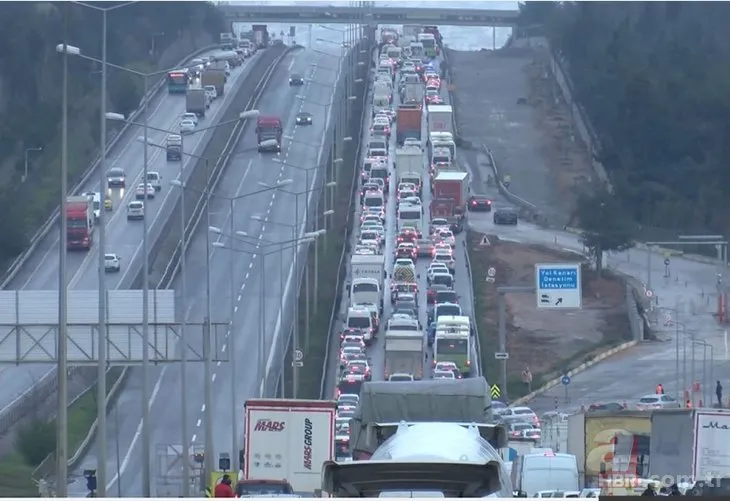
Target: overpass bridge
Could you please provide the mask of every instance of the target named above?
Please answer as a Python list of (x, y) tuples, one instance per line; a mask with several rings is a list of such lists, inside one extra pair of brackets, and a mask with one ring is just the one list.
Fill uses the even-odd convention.
[(219, 3), (219, 7), (228, 22), (253, 23), (263, 22), (315, 24), (410, 24), (469, 26), (512, 27), (516, 26), (519, 10), (470, 9), (419, 7), (335, 6), (309, 5), (300, 3), (296, 5), (235, 5)]

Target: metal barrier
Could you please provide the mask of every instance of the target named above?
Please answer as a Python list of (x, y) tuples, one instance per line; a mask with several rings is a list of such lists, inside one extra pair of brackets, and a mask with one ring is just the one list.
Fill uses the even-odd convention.
[[(30, 239), (30, 245), (27, 250), (17, 257), (5, 273), (0, 279), (0, 288), (4, 289), (14, 278), (41, 241), (50, 231), (58, 219), (60, 209), (57, 207), (50, 217)], [(128, 117), (128, 121), (136, 121), (144, 110), (144, 105), (156, 96), (164, 87), (164, 79), (162, 79), (142, 98), (139, 108)], [(96, 171), (100, 164), (100, 154), (82, 175), (80, 181), (70, 190), (70, 194), (78, 194)], [(125, 123), (119, 133), (107, 143), (106, 153), (109, 154), (125, 134), (133, 125), (129, 123)], [(187, 56), (177, 64), (181, 66), (198, 56), (213, 49), (219, 45), (210, 45), (199, 49)]]
[[(335, 289), (335, 299), (332, 305), (327, 333), (328, 337), (332, 335), (337, 318), (338, 309), (339, 303), (338, 299), (342, 293), (342, 288), (344, 280), (347, 268), (345, 262), (347, 255), (348, 242), (345, 239), (338, 264), (338, 271)], [(320, 399), (332, 399), (333, 395), (325, 395), (326, 385), (330, 375), (328, 370), (330, 358), (330, 350), (332, 343), (329, 338), (326, 344), (320, 386)], [(349, 228), (352, 223), (352, 217), (354, 213), (353, 204), (356, 199), (354, 192), (357, 186), (359, 176), (356, 174), (353, 178), (350, 189), (351, 195), (347, 213), (347, 219), (346, 224)], [(367, 104), (368, 87), (364, 86), (362, 111), (360, 118), (360, 124), (364, 123), (365, 113), (369, 112)], [(355, 152), (355, 158), (359, 161), (361, 150), (361, 134), (360, 134), (357, 148)], [(357, 169), (357, 165), (351, 167)], [(368, 58), (369, 62), (373, 58)]]
[[(214, 168), (210, 178), (210, 183), (207, 189), (211, 191), (215, 189), (231, 157), (233, 151), (245, 127), (247, 119), (235, 125)], [(265, 71), (246, 107), (245, 110), (254, 109), (262, 93), (282, 58), (297, 47), (286, 49)], [(157, 289), (165, 289), (169, 287), (179, 270), (180, 242), (178, 242), (175, 251), (170, 259), (158, 284)], [(73, 469), (86, 454), (95, 436), (97, 428), (97, 419), (91, 426), (89, 432), (68, 462), (69, 469)], [(190, 237), (195, 231), (201, 219), (207, 200), (203, 195), (196, 205), (190, 220), (185, 228), (186, 236)], [(108, 393), (106, 401), (107, 408), (114, 402), (129, 373), (129, 367), (125, 367), (117, 380)], [(51, 453), (34, 471), (34, 478), (48, 468), (47, 462), (56, 461)], [(75, 399), (74, 402), (90, 391), (95, 391), (97, 383), (94, 383)], [(54, 382), (56, 382), (55, 372), (51, 372)], [(51, 387), (54, 394), (56, 389)], [(189, 242), (189, 238), (185, 239)]]
[[(474, 348), (476, 352), (476, 376), (480, 376), (484, 375), (485, 371), (481, 366), (482, 359), (481, 356), (481, 350), (478, 326), (476, 319), (476, 313), (474, 310), (472, 321), (474, 328)], [(476, 290), (473, 285), (474, 283), (472, 273), (472, 269), (468, 249), (468, 234), (464, 238), (464, 249), (465, 263), (471, 290), (472, 292), (472, 306), (474, 306), (474, 294)]]

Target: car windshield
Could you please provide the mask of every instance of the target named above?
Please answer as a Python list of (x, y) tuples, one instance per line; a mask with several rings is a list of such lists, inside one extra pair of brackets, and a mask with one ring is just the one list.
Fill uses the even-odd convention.
[(437, 274), (433, 276), (432, 280), (432, 284), (444, 285), (450, 288), (453, 282), (453, 278), (448, 274)]
[(348, 328), (358, 329), (369, 328), (371, 320), (370, 317), (349, 317), (347, 323)]
[(657, 397), (644, 397), (639, 400), (640, 403), (655, 403), (659, 401), (659, 398)]
[(288, 495), (293, 494), (293, 490), (289, 484), (285, 482), (274, 482), (262, 480), (260, 481), (254, 481), (248, 480), (244, 482), (238, 483), (236, 487), (236, 495), (239, 497), (249, 496), (254, 497), (265, 495), (265, 496)]
[(109, 171), (109, 175), (112, 176), (116, 177), (120, 177), (124, 176), (124, 172), (122, 170), (118, 169), (113, 169)]

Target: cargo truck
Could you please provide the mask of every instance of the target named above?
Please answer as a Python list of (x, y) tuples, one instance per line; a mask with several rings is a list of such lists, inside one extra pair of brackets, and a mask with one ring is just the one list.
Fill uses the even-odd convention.
[(259, 152), (281, 152), (282, 128), (282, 123), (279, 117), (273, 117), (259, 116), (257, 120), (257, 125), (256, 129), (257, 137), (257, 146)]
[(245, 438), (240, 476), (239, 481), (266, 480), (278, 483), (285, 479), (291, 486), (294, 492), (312, 495), (321, 488), (322, 464), (334, 458), (336, 402), (332, 401), (285, 399), (252, 399), (245, 402), (244, 408), (245, 418)]
[(422, 114), (423, 110), (421, 105), (402, 105), (398, 107), (396, 116), (397, 128), (397, 145), (402, 146), (406, 138), (412, 138), (421, 140), (422, 118)]
[(396, 319), (395, 323), (389, 322), (388, 328), (385, 334), (385, 372), (384, 377), (387, 382), (390, 375), (397, 374), (408, 374), (413, 376), (414, 380), (420, 380), (423, 375), (424, 351), (424, 345), (423, 332), (420, 330), (399, 330)]
[(219, 97), (223, 96), (226, 79), (225, 71), (218, 69), (209, 67), (205, 69), (202, 75), (201, 80), (201, 84), (204, 88), (204, 86), (211, 85), (215, 87), (218, 98)]
[(405, 181), (401, 180), (409, 174), (417, 174), (420, 179), (424, 171), (423, 164), (423, 153), (419, 147), (411, 146), (404, 146), (396, 149), (395, 160), (395, 167), (397, 184)]
[(67, 197), (65, 214), (67, 227), (67, 250), (89, 250), (93, 244), (93, 226), (94, 218), (93, 199), (85, 195), (79, 196), (71, 196)]
[(237, 45), (237, 41), (233, 33), (220, 33), (220, 43), (222, 50), (233, 50)]
[(254, 40), (255, 45), (260, 49), (268, 48), (269, 42), (269, 34), (267, 29), (267, 25), (253, 25), (252, 28)]
[(453, 126), (453, 108), (449, 105), (428, 105), (427, 109), (428, 115), (428, 128), (429, 132), (447, 132), (453, 135), (454, 131)]
[(386, 278), (385, 265), (385, 257), (382, 255), (365, 255), (353, 254), (350, 261), (351, 267), (351, 275), (353, 279), (362, 278), (375, 278), (379, 283), (383, 284)]
[(208, 99), (203, 88), (201, 87), (196, 87), (194, 88), (188, 88), (186, 95), (186, 112), (195, 114), (200, 117), (204, 117), (209, 103)]
[[(381, 381), (364, 383), (360, 392), (360, 401), (355, 416), (351, 421), (350, 438), (353, 460), (368, 460), (375, 449), (392, 435), (399, 422), (422, 422), (487, 423), (492, 420), (492, 409), (488, 383), (482, 376), (468, 379), (448, 380), (428, 380), (409, 382), (393, 382)], [(506, 437), (503, 430), (501, 436), (488, 439), (492, 447), (499, 448), (506, 444)]]
[(430, 209), (430, 215), (431, 219), (438, 218), (444, 218), (449, 222), (454, 233), (460, 233), (463, 229), (463, 222), (466, 215), (466, 205), (468, 197), (469, 187), (469, 177), (468, 173), (459, 171), (452, 172), (448, 171), (438, 173), (433, 180), (432, 187), (432, 199)]

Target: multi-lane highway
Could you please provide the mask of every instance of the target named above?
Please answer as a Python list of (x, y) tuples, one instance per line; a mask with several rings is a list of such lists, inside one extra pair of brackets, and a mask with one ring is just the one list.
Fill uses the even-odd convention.
[[(397, 122), (393, 127), (389, 147), (389, 158), (390, 180), (389, 193), (386, 206), (385, 239), (384, 253), (386, 260), (386, 270), (389, 278), (393, 268), (395, 245), (397, 230), (396, 203), (397, 182), (394, 164), (396, 147)], [(466, 266), (464, 253), (465, 235), (457, 235), (454, 254), (456, 262), (455, 281), (455, 288), (465, 315), (472, 315), (473, 302), (471, 284)], [(390, 280), (386, 278), (385, 293), (385, 305), (381, 331), (368, 350), (373, 380), (384, 380), (385, 359), (384, 327), (391, 313), (391, 306), (389, 300)], [(427, 311), (426, 295), (427, 287), (426, 272), (430, 259), (421, 257), (416, 263), (419, 291), (419, 319), (425, 329), (427, 325)], [(331, 349), (328, 374), (332, 376), (325, 387), (325, 397), (334, 395), (337, 382), (338, 351)], [(430, 183), (424, 182), (422, 197), (424, 212), (422, 219), (423, 235), (428, 235), (429, 209), (431, 198)], [(371, 97), (370, 95), (363, 129), (362, 144), (366, 145), (370, 134), (371, 118)], [(350, 248), (354, 249), (358, 238), (359, 215), (361, 208), (358, 203)], [(347, 291), (343, 291), (339, 318), (345, 318), (349, 304), (349, 298)], [(423, 379), (430, 378), (432, 353), (430, 349), (424, 361)], [(422, 124), (422, 136), (425, 149), (425, 140), (428, 136), (427, 123), (427, 115), (424, 109)], [(423, 154), (423, 172), (426, 180), (429, 169), (427, 155)], [(336, 324), (332, 336), (338, 340), (342, 328), (342, 324)], [(394, 92), (393, 108), (397, 109), (399, 101), (398, 93)], [(478, 358), (472, 345), (472, 359), (478, 367)], [(345, 280), (346, 284), (351, 280), (350, 271), (348, 267), (348, 275)], [(447, 95), (445, 88), (442, 93), (445, 99)]]
[[(212, 317), (213, 322), (228, 322), (232, 299), (235, 303), (235, 330), (226, 336), (236, 335), (236, 352), (221, 354), (235, 360), (238, 368), (238, 382), (231, 383), (229, 363), (216, 363), (212, 374), (215, 437), (214, 453), (227, 452), (236, 459), (238, 451), (231, 451), (231, 406), (241, 407), (246, 398), (258, 396), (261, 379), (258, 363), (258, 348), (265, 345), (267, 360), (272, 347), (279, 349), (285, 329), (277, 328), (281, 293), (293, 292), (292, 248), (285, 249), (282, 255), (270, 255), (262, 260), (259, 254), (272, 252), (273, 247), (257, 252), (256, 245), (290, 240), (295, 219), (297, 197), (288, 193), (272, 191), (236, 200), (233, 204), (228, 200), (261, 189), (261, 184), (272, 185), (287, 179), (292, 181), (285, 189), (293, 193), (306, 191), (306, 172), (296, 168), (315, 166), (326, 121), (325, 107), (314, 103), (329, 103), (337, 73), (339, 48), (335, 48), (331, 58), (305, 50), (291, 53), (279, 64), (258, 104), (261, 115), (279, 116), (283, 121), (285, 141), (281, 154), (257, 153), (255, 127), (247, 127), (223, 176), (211, 204), (209, 222), (201, 224), (190, 243), (187, 262), (187, 321), (200, 323), (206, 314), (206, 237), (224, 244), (226, 248), (212, 247), (210, 266)], [(134, 373), (109, 418), (108, 488), (110, 494), (126, 496), (142, 495), (141, 449), (141, 375)], [(174, 364), (160, 370), (151, 398), (153, 447), (181, 444), (181, 408), (180, 365)], [(189, 363), (188, 368), (188, 432), (192, 442), (199, 445), (204, 442), (203, 368), (201, 363)], [(295, 116), (300, 110), (312, 113), (314, 120), (313, 126), (295, 126)], [(289, 73), (303, 73), (308, 80), (304, 87), (289, 87)], [(94, 446), (78, 470), (97, 465)], [(251, 237), (229, 239), (231, 217), (235, 232), (244, 232)], [(224, 229), (226, 235), (206, 234), (209, 225)], [(305, 195), (298, 196), (300, 221), (305, 211)], [(85, 492), (84, 482), (80, 479), (72, 486), (73, 492)], [(322, 179), (313, 171), (309, 174), (310, 185), (321, 183)], [(278, 369), (280, 357), (271, 356), (270, 371)], [(235, 249), (234, 269), (230, 269), (230, 245)], [(237, 292), (233, 298), (229, 292), (231, 275)], [(231, 400), (231, 384), (236, 384), (236, 401)], [(265, 284), (263, 303), (260, 295), (262, 278)], [(228, 352), (228, 344), (221, 344), (221, 352)], [(180, 290), (179, 276), (173, 287)]]
[[(141, 179), (143, 168), (143, 144), (136, 139), (142, 133), (141, 128), (127, 135), (126, 139), (108, 156), (107, 169), (118, 167), (125, 170), (127, 178), (127, 189), (114, 189), (112, 196), (114, 207), (113, 212), (106, 214), (107, 251), (116, 253), (121, 257), (122, 271), (118, 274), (110, 274), (107, 279), (108, 288), (129, 287), (141, 261), (142, 222), (126, 220), (126, 205), (134, 196), (134, 189)], [(59, 243), (58, 232), (52, 232), (29, 259), (9, 286), (16, 289), (49, 290), (58, 289)], [(2, 368), (3, 385), (0, 389), (0, 408), (1, 410), (54, 367), (42, 364)], [(70, 288), (94, 290), (98, 287), (98, 247), (94, 247), (90, 253), (69, 252), (67, 257)], [(166, 130), (176, 130), (185, 107), (185, 96), (163, 94), (149, 110), (149, 123), (151, 127)], [(160, 230), (176, 200), (175, 192), (166, 182), (163, 190), (146, 203), (146, 215), (151, 236)], [(233, 71), (228, 84), (230, 91), (221, 99), (215, 101), (206, 117), (200, 123), (201, 128), (216, 122), (238, 87), (248, 74), (252, 59), (259, 57), (258, 53), (241, 67)], [(164, 151), (156, 148), (149, 148), (149, 171), (159, 171), (164, 180), (174, 179), (180, 175), (181, 163), (166, 163)], [(186, 139), (186, 149), (193, 152), (206, 143), (212, 131), (195, 134)], [(147, 134), (151, 142), (164, 143), (165, 133), (152, 130)], [(94, 175), (82, 191), (99, 191), (98, 175)], [(182, 165), (186, 169), (193, 163), (186, 162)]]

